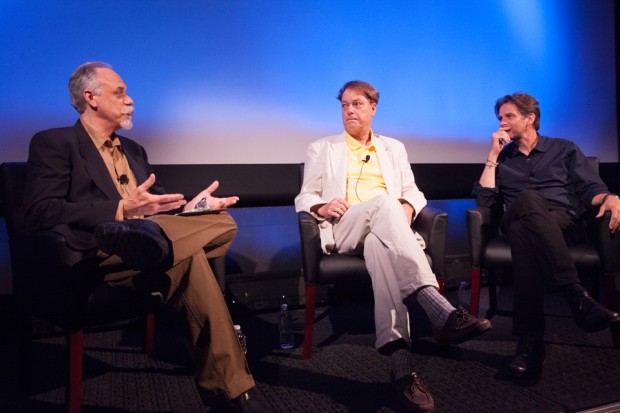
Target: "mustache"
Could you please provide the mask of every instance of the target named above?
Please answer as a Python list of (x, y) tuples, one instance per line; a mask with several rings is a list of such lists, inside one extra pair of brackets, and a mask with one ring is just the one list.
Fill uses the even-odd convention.
[(121, 113), (125, 115), (133, 115), (135, 108), (133, 107), (126, 107), (128, 108), (124, 108)]

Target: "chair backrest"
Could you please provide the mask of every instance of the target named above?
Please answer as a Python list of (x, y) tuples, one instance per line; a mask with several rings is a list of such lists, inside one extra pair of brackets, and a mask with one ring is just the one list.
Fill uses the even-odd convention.
[(25, 227), (25, 213), (23, 200), (27, 169), (27, 162), (7, 162), (0, 164), (0, 174), (2, 195), (0, 199), (2, 204), (2, 211), (6, 219), (7, 230), (9, 237)]

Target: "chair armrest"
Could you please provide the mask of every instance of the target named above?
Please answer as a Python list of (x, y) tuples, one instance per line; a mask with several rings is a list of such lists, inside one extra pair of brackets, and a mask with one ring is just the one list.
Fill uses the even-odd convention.
[(86, 302), (87, 294), (100, 280), (99, 275), (94, 273), (84, 274), (79, 269), (83, 263), (88, 263), (87, 254), (70, 249), (67, 245), (64, 237), (53, 231), (44, 231), (30, 232), (24, 229), (18, 229), (9, 238), (13, 292), (21, 307), (36, 314), (45, 314), (51, 318), (62, 318), (73, 311), (81, 311)]
[(298, 221), (300, 234), (302, 263), (302, 267), (305, 283), (309, 285), (315, 284), (318, 279), (318, 268), (320, 259), (323, 254), (321, 247), (319, 228), (317, 219), (309, 213), (303, 211), (298, 213)]
[(478, 206), (466, 211), (466, 221), (470, 251), (470, 262), (472, 267), (480, 268), (482, 263), (482, 257), (483, 247), (486, 245), (490, 238), (490, 228), (492, 224), (491, 213), (491, 208)]
[(601, 257), (604, 274), (609, 275), (616, 274), (620, 269), (620, 233), (612, 234), (609, 229), (611, 215), (608, 210), (603, 217), (599, 219), (593, 217), (589, 220), (588, 224), (589, 235), (594, 242)]
[(426, 207), (421, 210), (411, 226), (422, 236), (426, 244), (426, 251), (432, 259), (433, 271), (438, 278), (445, 276), (445, 250), (447, 235), (447, 228), (448, 214), (444, 211), (434, 208)]

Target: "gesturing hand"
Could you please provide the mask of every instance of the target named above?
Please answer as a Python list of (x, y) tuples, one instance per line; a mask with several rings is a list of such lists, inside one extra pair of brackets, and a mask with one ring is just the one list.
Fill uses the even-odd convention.
[(151, 174), (146, 181), (140, 185), (131, 193), (129, 197), (123, 200), (123, 213), (125, 217), (144, 216), (153, 215), (158, 213), (176, 209), (186, 204), (182, 194), (175, 194), (155, 195), (148, 192), (148, 190), (155, 182), (155, 175)]
[(215, 197), (211, 195), (219, 186), (219, 182), (216, 180), (208, 187), (202, 191), (185, 206), (184, 210), (189, 210), (194, 209), (196, 205), (201, 199), (205, 198), (208, 205), (213, 209), (222, 209), (227, 208), (237, 203), (240, 197), (234, 196), (223, 198)]

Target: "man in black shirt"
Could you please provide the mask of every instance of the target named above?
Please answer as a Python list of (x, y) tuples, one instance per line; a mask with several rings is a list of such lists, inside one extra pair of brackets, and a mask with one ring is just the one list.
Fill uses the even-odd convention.
[(567, 245), (578, 242), (583, 235), (580, 220), (581, 213), (590, 208), (598, 208), (597, 218), (602, 217), (606, 211), (611, 211), (610, 232), (617, 232), (620, 227), (620, 200), (617, 195), (611, 194), (596, 172), (588, 164), (583, 152), (571, 141), (545, 137), (538, 134), (540, 123), (540, 111), (537, 99), (524, 93), (516, 93), (499, 99), (495, 105), (495, 112), (500, 123), (499, 129), (492, 136), (491, 148), (483, 173), (473, 189), (480, 206), (491, 206), (498, 202), (503, 202), (505, 209), (500, 228), (510, 246), (513, 259), (514, 296), (513, 333), (519, 337), (516, 355), (509, 365), (509, 373), (516, 377), (536, 377), (540, 374), (545, 354), (543, 341), (544, 329), (544, 287), (546, 281), (564, 293), (578, 326), (588, 331), (598, 331), (620, 322), (620, 315), (605, 308), (593, 300), (581, 284)]

